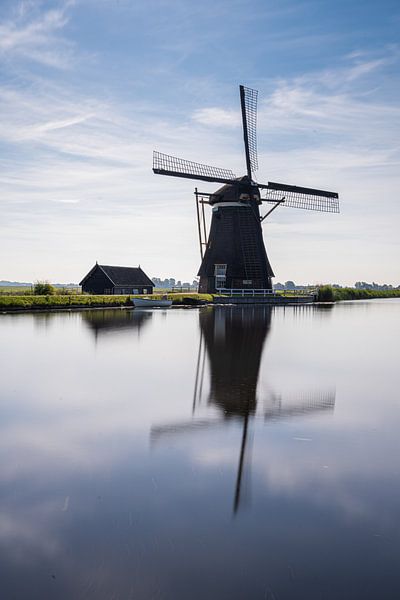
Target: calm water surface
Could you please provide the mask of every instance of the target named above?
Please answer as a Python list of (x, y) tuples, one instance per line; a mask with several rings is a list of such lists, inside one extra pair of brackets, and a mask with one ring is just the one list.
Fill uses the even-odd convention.
[(2, 599), (141, 599), (347, 599), (400, 599), (400, 423), (399, 374), (400, 300), (379, 300), (324, 307), (221, 307), (163, 311), (117, 310), (45, 314), (1, 315), (0, 462), (0, 582)]

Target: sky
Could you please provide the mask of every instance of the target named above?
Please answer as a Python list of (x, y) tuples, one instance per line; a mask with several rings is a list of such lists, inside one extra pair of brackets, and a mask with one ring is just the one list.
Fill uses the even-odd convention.
[[(259, 182), (276, 181), (337, 191), (340, 197), (340, 215), (280, 208), (264, 221), (264, 241), (278, 282), (353, 284), (359, 280), (400, 284), (400, 168), (400, 5), (397, 0), (211, 0), (23, 0), (0, 0), (0, 280), (78, 282), (95, 263), (134, 266), (140, 264), (148, 275), (193, 281), (200, 263), (194, 196), (196, 182), (152, 174), (152, 150), (232, 170), (238, 175), (245, 173), (238, 86), (242, 84), (259, 90), (258, 121)], [(215, 191), (215, 185), (206, 183), (201, 191)]]

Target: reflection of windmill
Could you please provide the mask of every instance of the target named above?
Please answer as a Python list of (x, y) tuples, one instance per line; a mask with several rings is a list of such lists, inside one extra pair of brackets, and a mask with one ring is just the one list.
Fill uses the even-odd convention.
[[(255, 415), (257, 407), (257, 388), (262, 351), (270, 328), (272, 307), (256, 305), (249, 307), (214, 307), (199, 311), (200, 329), (199, 356), (197, 362), (193, 408), (193, 412), (197, 411), (202, 403), (204, 370), (203, 357), (208, 356), (210, 379), (210, 390), (207, 396), (208, 407), (218, 407), (223, 416), (224, 421), (232, 419), (240, 419), (243, 423), (235, 490), (234, 505), (234, 513), (238, 509), (240, 502), (244, 467), (248, 448), (249, 425), (251, 417)], [(264, 405), (264, 419), (273, 421), (321, 411), (333, 410), (335, 399), (334, 391), (298, 394), (291, 398), (286, 394), (282, 395), (270, 394)], [(221, 426), (221, 419), (207, 418), (161, 426), (154, 426), (151, 430), (151, 438), (153, 442), (169, 436), (199, 432), (207, 428)]]
[(114, 333), (125, 330), (136, 330), (138, 335), (140, 335), (141, 330), (146, 324), (150, 322), (152, 315), (152, 311), (144, 311), (139, 309), (131, 310), (106, 310), (82, 311), (82, 320), (86, 323), (97, 341), (99, 335)]
[[(253, 175), (258, 168), (256, 131), (257, 101), (257, 91), (240, 85), (240, 95), (247, 175), (237, 178), (232, 171), (196, 163), (157, 152), (153, 156), (153, 171), (159, 174), (225, 184), (213, 194), (196, 192), (198, 227), (202, 262), (199, 270), (200, 282), (199, 289), (203, 292), (214, 292), (218, 289), (231, 288), (272, 289), (271, 279), (274, 275), (267, 256), (263, 240), (261, 223), (278, 205), (324, 212), (339, 212), (338, 193), (271, 182), (264, 184), (254, 182)], [(209, 235), (207, 235), (204, 212), (204, 203), (212, 205), (212, 217)], [(259, 209), (262, 202), (275, 204), (262, 218)], [(266, 196), (262, 199), (260, 190), (265, 191)]]
[(225, 418), (238, 417), (243, 418), (243, 428), (235, 490), (234, 511), (236, 512), (239, 506), (242, 480), (248, 437), (249, 416), (255, 414), (257, 403), (257, 384), (263, 346), (270, 327), (271, 317), (271, 306), (254, 306), (252, 307), (232, 308), (218, 307), (213, 311), (200, 311), (200, 325), (210, 363), (210, 387), (209, 402), (215, 404), (223, 411)]

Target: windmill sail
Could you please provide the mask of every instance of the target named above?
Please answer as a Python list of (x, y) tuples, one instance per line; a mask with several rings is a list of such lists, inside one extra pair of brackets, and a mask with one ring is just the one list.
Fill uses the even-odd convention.
[(236, 175), (230, 170), (224, 169), (198, 163), (175, 157), (155, 151), (153, 153), (153, 169), (154, 173), (159, 174), (185, 178), (202, 180), (210, 182), (231, 183), (235, 183)]
[(271, 182), (266, 186), (258, 183), (258, 187), (266, 189), (266, 198), (263, 198), (263, 201), (274, 203), (284, 198), (284, 202), (281, 203), (282, 206), (324, 212), (339, 213), (339, 206), (338, 193), (321, 190)]
[(258, 168), (257, 143), (256, 131), (257, 113), (257, 105), (258, 91), (241, 85), (240, 88), (240, 93), (242, 117), (244, 142), (246, 159), (247, 173), (250, 180), (251, 178), (251, 173), (254, 173)]

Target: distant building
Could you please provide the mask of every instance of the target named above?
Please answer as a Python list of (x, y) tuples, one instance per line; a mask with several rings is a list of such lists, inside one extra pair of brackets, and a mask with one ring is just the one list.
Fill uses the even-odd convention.
[(140, 267), (105, 266), (97, 263), (82, 280), (79, 285), (82, 286), (82, 292), (94, 294), (109, 294), (113, 295), (124, 294), (152, 294), (153, 290), (154, 284), (151, 280)]

